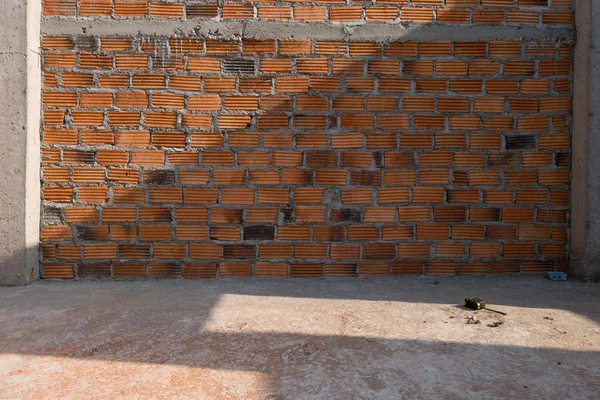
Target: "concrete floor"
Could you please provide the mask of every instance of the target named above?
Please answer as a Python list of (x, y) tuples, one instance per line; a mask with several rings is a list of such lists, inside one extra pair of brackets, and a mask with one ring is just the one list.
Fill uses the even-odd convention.
[[(597, 399), (600, 395), (600, 285), (575, 282), (551, 282), (539, 277), (438, 279), (440, 278), (316, 280), (257, 280), (102, 282), (43, 282), (21, 288), (0, 288), (0, 398), (54, 398), (283, 399)], [(506, 317), (484, 311), (475, 312), (459, 306), (465, 296), (482, 296), (498, 309), (509, 313)], [(440, 285), (426, 284), (437, 279)]]

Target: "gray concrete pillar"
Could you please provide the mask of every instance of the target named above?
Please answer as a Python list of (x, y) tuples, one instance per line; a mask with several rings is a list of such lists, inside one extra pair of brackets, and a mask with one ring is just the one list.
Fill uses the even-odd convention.
[(575, 15), (577, 34), (575, 53), (572, 150), (571, 247), (571, 271), (578, 279), (593, 280), (600, 280), (600, 2), (593, 0), (576, 0), (576, 10)]
[(0, 86), (3, 90), (0, 99), (0, 130), (1, 134), (0, 153), (0, 285), (21, 285), (36, 279), (39, 274), (38, 251), (40, 203), (39, 150), (40, 93), (41, 85), (39, 51), (41, 0), (4, 0), (3, 11), (0, 15)]

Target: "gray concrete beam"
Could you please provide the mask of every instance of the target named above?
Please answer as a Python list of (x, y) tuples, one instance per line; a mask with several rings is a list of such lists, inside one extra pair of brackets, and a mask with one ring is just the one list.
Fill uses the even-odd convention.
[(3, 38), (0, 47), (0, 85), (3, 89), (3, 95), (0, 99), (0, 124), (2, 135), (2, 145), (0, 149), (0, 255), (0, 285), (21, 285), (36, 279), (39, 274), (38, 258), (40, 193), (39, 162), (39, 134), (41, 77), (39, 54), (40, 20), (41, 2), (37, 0), (5, 0), (4, 13), (0, 15), (0, 34)]
[(573, 40), (576, 34), (572, 28), (552, 28), (497, 26), (453, 26), (418, 24), (392, 23), (343, 24), (254, 20), (244, 21), (229, 20), (225, 21), (204, 21), (200, 24), (196, 21), (134, 20), (125, 22), (116, 20), (72, 19), (47, 19), (42, 22), (42, 33), (49, 35), (79, 35), (84, 34), (101, 36), (106, 35), (160, 35), (164, 36), (181, 35), (210, 36), (222, 39), (250, 38), (257, 39), (304, 39), (327, 40), (363, 40), (384, 42), (399, 40), (416, 40), (423, 41), (440, 39), (462, 41), (487, 40), (518, 40), (522, 39), (557, 40)]

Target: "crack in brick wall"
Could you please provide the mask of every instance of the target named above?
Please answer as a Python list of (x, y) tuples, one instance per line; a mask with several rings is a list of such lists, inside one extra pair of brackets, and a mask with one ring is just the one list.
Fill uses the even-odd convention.
[[(306, 39), (279, 39), (274, 31), (274, 39), (218, 38), (205, 35), (142, 36), (138, 35), (44, 35), (43, 42), (44, 69), (42, 152), (43, 201), (42, 274), (44, 278), (272, 276), (283, 277), (491, 274), (532, 273), (567, 269), (569, 204), (572, 43), (570, 39), (457, 41), (373, 41)], [(46, 14), (79, 15), (115, 15), (119, 2), (45, 1)], [(227, 4), (153, 3), (137, 16), (185, 16), (207, 7), (227, 19)], [(368, 16), (381, 6), (330, 6), (325, 13), (330, 19)], [(544, 1), (516, 10), (544, 23), (555, 10)], [(260, 19), (261, 9), (280, 15), (287, 6), (241, 5), (256, 8)], [(466, 9), (473, 23), (476, 12), (490, 11), (483, 5)], [(414, 10), (434, 13), (440, 23), (440, 9), (420, 6)], [(511, 9), (491, 8), (509, 16)], [(81, 10), (96, 10), (99, 14), (84, 14)]]

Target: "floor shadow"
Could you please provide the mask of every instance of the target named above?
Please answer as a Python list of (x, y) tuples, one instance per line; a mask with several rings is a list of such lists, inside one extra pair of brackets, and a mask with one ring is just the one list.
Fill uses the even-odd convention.
[[(185, 366), (201, 372), (258, 374), (265, 377), (260, 397), (246, 393), (237, 398), (291, 399), (502, 398), (594, 398), (600, 390), (600, 352), (585, 346), (562, 346), (578, 329), (560, 323), (565, 310), (597, 322), (600, 310), (597, 286), (574, 282), (558, 284), (540, 279), (443, 279), (433, 288), (423, 279), (401, 279), (250, 280), (101, 282), (45, 282), (22, 288), (0, 289), (0, 335), (3, 339), (0, 354), (9, 355), (49, 357), (60, 360), (61, 366), (85, 361), (110, 362), (126, 371), (141, 364)], [(455, 306), (466, 295), (481, 295), (509, 314), (506, 318), (479, 312), (480, 324), (466, 325), (465, 318), (474, 313)], [(525, 315), (536, 327), (524, 332), (511, 328), (511, 318), (522, 320)], [(215, 391), (225, 390), (225, 383), (212, 376)], [(495, 320), (506, 324), (495, 329), (486, 325)], [(505, 335), (514, 335), (507, 345)], [(5, 378), (4, 384), (10, 386), (11, 378)], [(545, 324), (540, 332), (539, 321)]]

